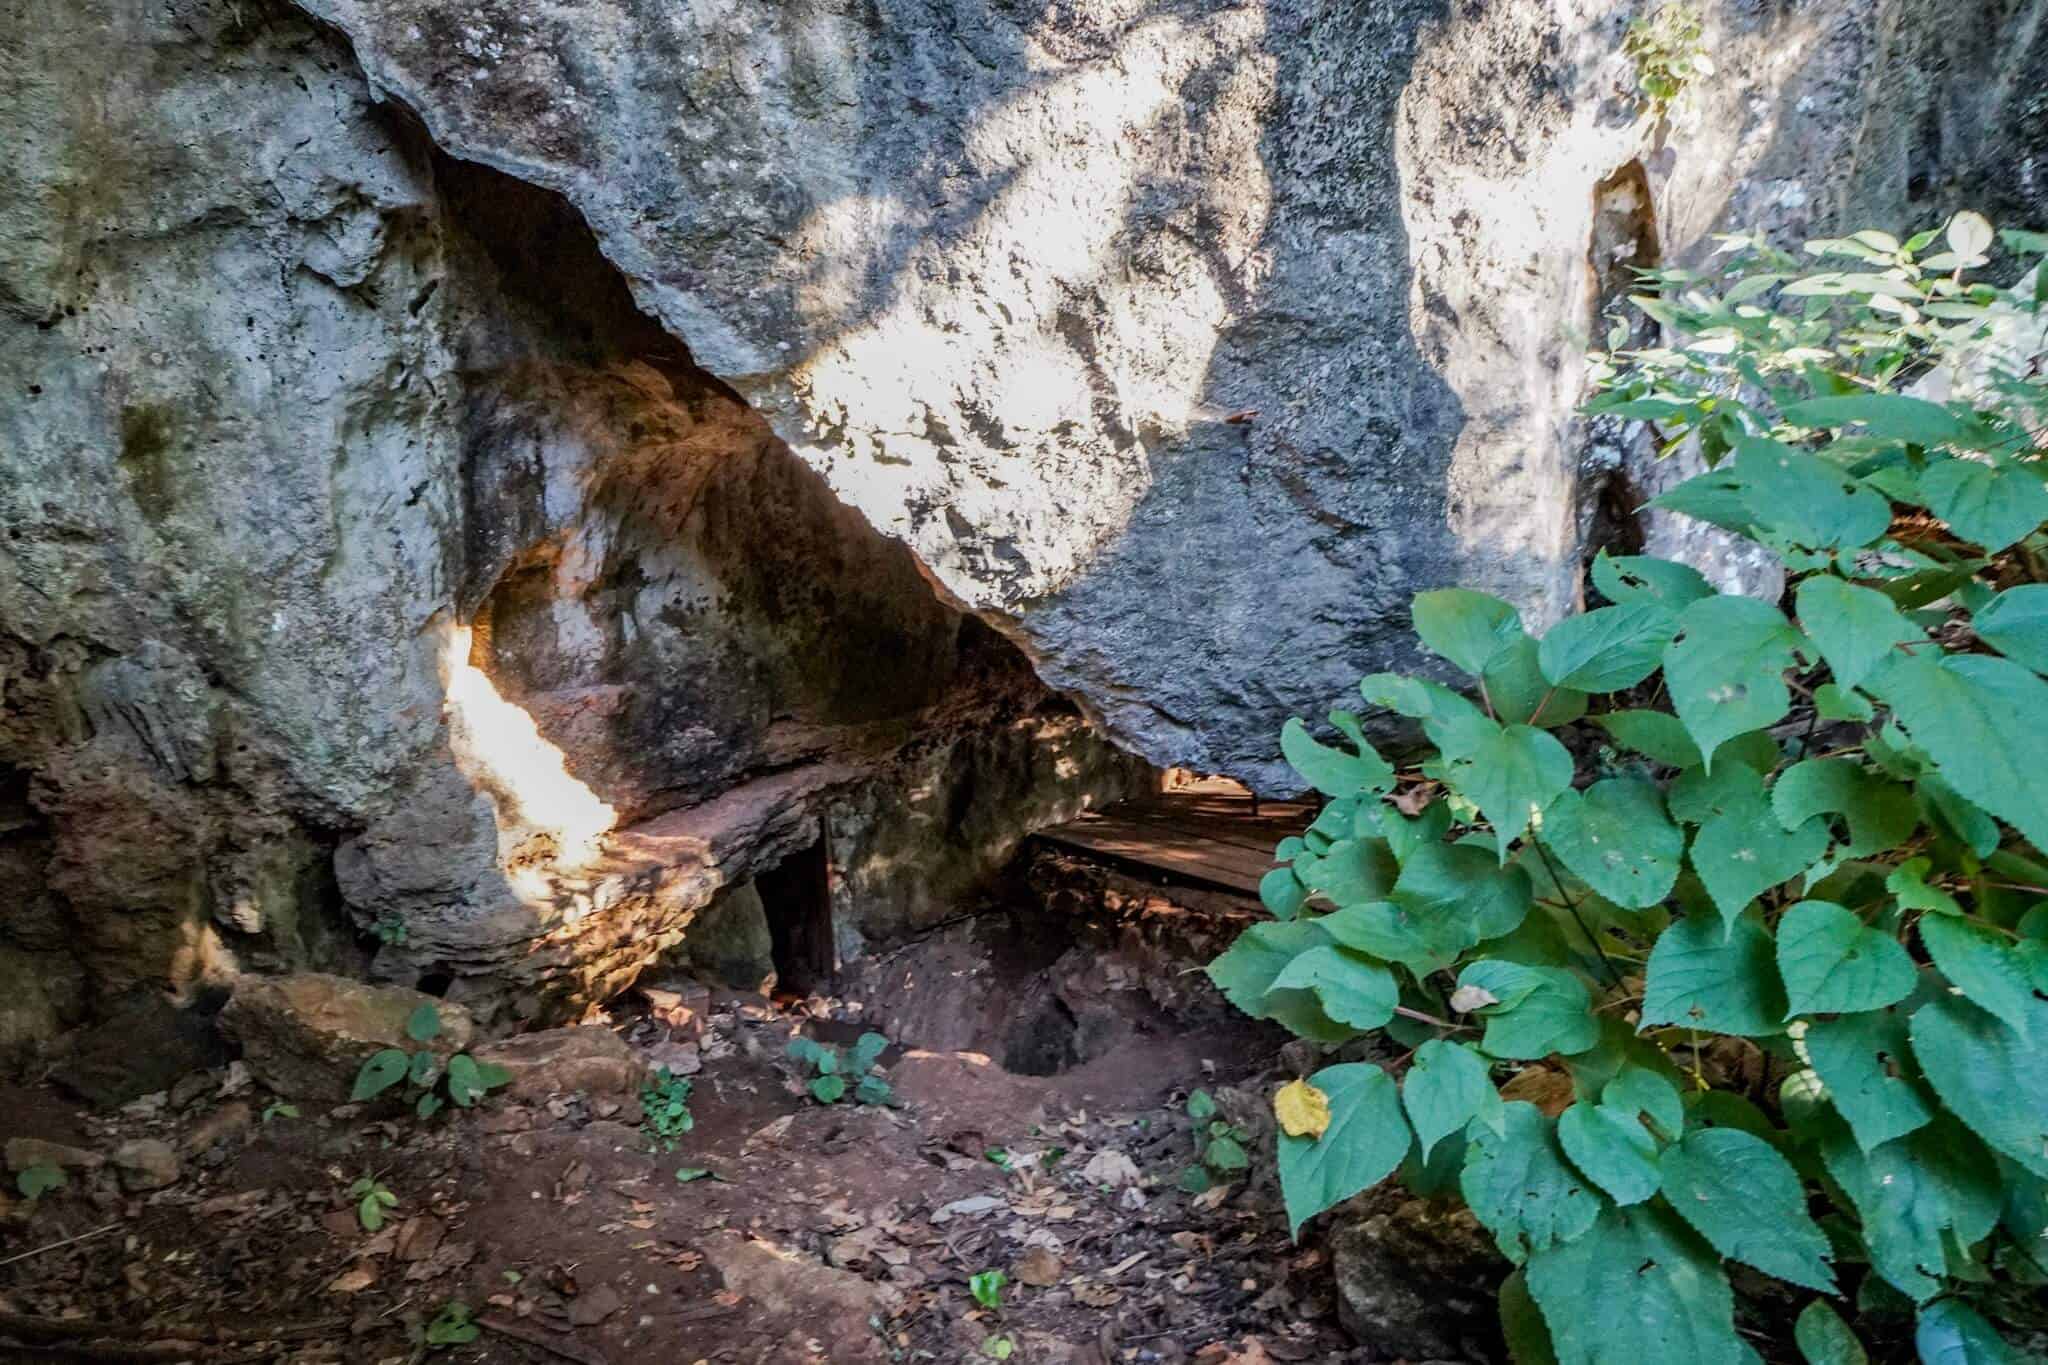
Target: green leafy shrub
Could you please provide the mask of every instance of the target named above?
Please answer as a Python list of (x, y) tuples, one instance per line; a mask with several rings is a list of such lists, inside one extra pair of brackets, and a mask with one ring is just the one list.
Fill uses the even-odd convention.
[(1637, 98), (1653, 114), (1661, 117), (1695, 80), (1714, 74), (1715, 67), (1705, 49), (1701, 16), (1692, 5), (1672, 0), (1649, 15), (1631, 20), (1623, 37), (1623, 53), (1635, 66)]
[(1196, 1160), (1182, 1171), (1178, 1184), (1185, 1193), (1199, 1194), (1241, 1176), (1250, 1166), (1250, 1157), (1244, 1144), (1250, 1141), (1250, 1134), (1219, 1117), (1214, 1099), (1206, 1090), (1196, 1089), (1189, 1094), (1185, 1108), (1193, 1130)]
[(39, 1200), (42, 1196), (67, 1184), (67, 1176), (62, 1169), (49, 1162), (36, 1162), (25, 1167), (17, 1173), (16, 1188), (25, 1199), (32, 1201)]
[(475, 1321), (467, 1304), (458, 1300), (451, 1300), (444, 1304), (435, 1317), (425, 1325), (423, 1336), (424, 1344), (430, 1348), (468, 1344), (478, 1339), (481, 1329)]
[(355, 1203), (360, 1225), (367, 1231), (374, 1233), (383, 1227), (387, 1210), (396, 1206), (399, 1201), (395, 1193), (373, 1176), (364, 1176), (353, 1182), (347, 1190), (347, 1197)]
[[(1247, 930), (1208, 971), (1235, 1005), (1321, 1043), (1380, 1033), (1407, 1053), (1399, 1064), (1333, 1064), (1279, 1099), (1279, 1174), (1292, 1226), (1395, 1174), (1418, 1194), (1461, 1198), (1516, 1268), (1501, 1291), (1502, 1323), (1520, 1361), (1757, 1361), (1737, 1327), (1771, 1341), (1771, 1360), (1863, 1360), (1845, 1314), (1895, 1356), (1909, 1333), (1926, 1362), (2019, 1360), (1990, 1324), (2042, 1327), (2048, 1256), (2048, 680), (2045, 269), (2008, 288), (1966, 281), (1996, 246), (1988, 223), (1962, 214), (1947, 229), (1902, 242), (1876, 231), (1808, 245), (1822, 273), (1755, 239), (1731, 239), (1712, 275), (1666, 269), (1636, 305), (1665, 325), (1669, 344), (1600, 358), (1595, 411), (1652, 423), (1669, 444), (1696, 440), (1711, 468), (1656, 501), (1772, 549), (1784, 562), (1789, 606), (1723, 594), (1691, 568), (1654, 558), (1597, 558), (1590, 575), (1601, 604), (1533, 639), (1509, 603), (1459, 588), (1420, 594), (1412, 616), (1422, 643), (1465, 675), (1466, 691), (1391, 673), (1363, 680), (1365, 701), (1418, 725), (1426, 747), (1394, 764), (1373, 748), (1358, 715), (1334, 711), (1335, 746), (1288, 722), (1284, 755), (1328, 801), (1307, 831), (1282, 843), (1260, 892), (1275, 918)], [(2004, 245), (2021, 260), (2048, 252), (2048, 236), (2008, 231)]]
[(806, 1086), (812, 1097), (822, 1104), (836, 1104), (847, 1095), (851, 1076), (853, 1097), (858, 1104), (889, 1105), (896, 1103), (889, 1083), (871, 1070), (888, 1045), (888, 1040), (877, 1032), (866, 1032), (857, 1039), (846, 1056), (842, 1057), (838, 1049), (800, 1036), (792, 1039), (786, 1048), (788, 1056), (815, 1073)]
[(658, 1069), (642, 1088), (640, 1098), (643, 1113), (642, 1130), (654, 1150), (673, 1152), (681, 1136), (691, 1131), (694, 1126), (694, 1118), (688, 1106), (693, 1087), (688, 1079), (674, 1075), (667, 1066)]
[[(466, 1053), (453, 1054), (443, 1067), (429, 1047), (410, 1052), (399, 1048), (385, 1048), (373, 1054), (360, 1067), (350, 1094), (352, 1102), (366, 1101), (402, 1083), (413, 1093), (415, 1113), (421, 1119), (429, 1118), (449, 1102), (466, 1109), (472, 1107), (490, 1091), (510, 1082), (510, 1072), (494, 1063), (480, 1062)], [(406, 1034), (414, 1042), (427, 1044), (440, 1034), (441, 1023), (437, 1007), (423, 1003), (407, 1019)]]

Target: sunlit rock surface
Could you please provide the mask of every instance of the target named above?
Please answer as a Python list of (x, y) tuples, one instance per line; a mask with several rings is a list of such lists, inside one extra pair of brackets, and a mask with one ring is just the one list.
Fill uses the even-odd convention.
[[(1686, 248), (1730, 216), (1788, 230), (1850, 205), (1888, 216), (1972, 170), (2040, 86), (1970, 84), (1969, 70), (2021, 70), (2041, 36), (2015, 15), (2012, 52), (1943, 32), (1941, 0), (1704, 6), (1717, 74), (1660, 130), (1633, 105), (1619, 37), (1633, 4), (1194, 2), (624, 0), (539, 6), (495, 0), (304, 0), (348, 33), (374, 84), (420, 114), (443, 147), (564, 192), (589, 222), (647, 310), (748, 398), (842, 498), (914, 549), (946, 591), (1020, 638), (1040, 668), (1149, 758), (1285, 786), (1271, 739), (1281, 718), (1340, 697), (1363, 670), (1407, 662), (1405, 606), (1413, 590), (1454, 581), (1505, 592), (1539, 625), (1570, 609), (1576, 588), (1579, 358), (1609, 275)], [(1636, 159), (1647, 167), (1653, 241), (1621, 259), (1594, 260), (1596, 187)]]

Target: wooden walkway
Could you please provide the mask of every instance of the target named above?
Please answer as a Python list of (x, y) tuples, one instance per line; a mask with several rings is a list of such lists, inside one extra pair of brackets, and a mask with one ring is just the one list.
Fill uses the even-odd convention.
[(1122, 803), (1039, 832), (1039, 837), (1064, 847), (1136, 866), (1174, 881), (1195, 883), (1256, 895), (1260, 878), (1273, 867), (1272, 850), (1283, 838), (1298, 834), (1315, 816), (1315, 806), (1296, 802), (1259, 802), (1255, 814), (1251, 797), (1234, 782), (1212, 780)]

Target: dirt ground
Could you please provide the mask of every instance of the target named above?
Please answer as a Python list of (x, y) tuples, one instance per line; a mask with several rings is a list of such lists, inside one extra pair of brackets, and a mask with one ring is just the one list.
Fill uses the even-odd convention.
[[(1147, 1008), (1129, 1011), (1081, 1063), (1047, 1075), (1015, 1074), (987, 1051), (890, 1048), (880, 1063), (900, 1105), (817, 1104), (784, 1051), (796, 1031), (843, 1043), (878, 1021), (879, 1011), (843, 1000), (782, 1001), (720, 994), (689, 1049), (643, 1003), (606, 1023), (646, 1056), (695, 1063), (692, 1128), (671, 1151), (651, 1151), (636, 1095), (563, 1093), (419, 1121), (349, 1106), (279, 1111), (239, 1063), (200, 1073), (102, 1118), (45, 1085), (0, 1089), (0, 1131), (105, 1152), (134, 1137), (159, 1138), (184, 1155), (176, 1180), (146, 1193), (123, 1188), (110, 1168), (74, 1171), (67, 1186), (0, 1215), (0, 1359), (364, 1362), (866, 1362), (870, 1361), (1197, 1362), (1207, 1365), (1386, 1360), (1337, 1328), (1325, 1252), (1291, 1245), (1272, 1180), (1262, 1097), (1276, 1077), (1273, 1036), (1223, 1022), (1187, 1026)], [(1193, 1195), (1179, 1187), (1199, 1142), (1185, 1096), (1202, 1087), (1253, 1136), (1253, 1174)], [(344, 1191), (367, 1175), (397, 1198), (381, 1230), (364, 1230)], [(451, 1301), (468, 1306), (481, 1330), (472, 1343), (429, 1346), (423, 1331)], [(1005, 1276), (996, 1307), (977, 1303), (969, 1281), (987, 1270)], [(967, 982), (985, 1015), (1017, 982)]]

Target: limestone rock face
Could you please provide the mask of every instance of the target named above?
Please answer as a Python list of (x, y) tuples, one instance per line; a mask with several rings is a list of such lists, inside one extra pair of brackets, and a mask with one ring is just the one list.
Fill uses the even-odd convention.
[[(1909, 199), (1938, 210), (1955, 182), (2042, 151), (2038, 73), (2048, 39), (2015, 19), (2012, 45), (1964, 45), (1945, 0), (1830, 0), (1797, 8), (1704, 4), (1716, 73), (1662, 126), (1633, 105), (1620, 31), (1638, 7), (1612, 0), (1444, 6), (1436, 0), (1084, 3), (605, 0), (540, 8), (510, 0), (303, 0), (346, 32), (373, 83), (419, 114), (440, 146), (565, 194), (653, 316), (752, 402), (841, 498), (913, 549), (945, 591), (1015, 635), (1041, 669), (1149, 758), (1287, 787), (1272, 737), (1288, 712), (1325, 708), (1367, 670), (1411, 664), (1405, 609), (1413, 591), (1454, 581), (1504, 593), (1539, 627), (1572, 608), (1579, 560), (1580, 353), (1627, 267), (1690, 251), (1720, 223), (1761, 222), (1793, 234), (1846, 208), (1893, 219)], [(1645, 232), (1602, 240), (1603, 189), (1640, 182)]]
[[(1289, 787), (1273, 738), (1286, 715), (1326, 707), (1371, 668), (1412, 666), (1405, 606), (1413, 590), (1455, 580), (1509, 594), (1538, 625), (1570, 608), (1595, 505), (1634, 506), (1643, 434), (1603, 433), (1608, 458), (1582, 469), (1579, 338), (1642, 262), (1685, 257), (1718, 225), (1760, 222), (1790, 237), (1849, 217), (1893, 224), (1973, 201), (2000, 218), (2045, 221), (2048, 25), (2004, 17), (1999, 42), (1956, 0), (1822, 0), (1796, 7), (1704, 0), (1717, 74), (1666, 124), (1625, 98), (1620, 0), (1139, 5), (1132, 0), (577, 0), (543, 7), (500, 0), (16, 0), (0, 5), (0, 120), (15, 150), (0, 219), (0, 868), (0, 1050), (31, 1044), (120, 992), (311, 968), (435, 986), (489, 1024), (574, 1017), (678, 945), (711, 898), (821, 844), (829, 856), (839, 957), (942, 917), (1035, 827), (1133, 789), (1148, 758)], [(1728, 582), (1743, 576), (1705, 541), (1690, 548)]]
[[(338, 37), (275, 0), (92, 0), (45, 15), (0, 9), (0, 125), (18, 133), (20, 192), (0, 203), (0, 737), (0, 866), (18, 893), (0, 913), (0, 978), (34, 983), (0, 1001), (0, 1049), (32, 1041), (80, 1018), (88, 991), (229, 981), (238, 970), (314, 967), (449, 984), (454, 996), (507, 1019), (569, 1015), (631, 982), (719, 888), (819, 837), (819, 809), (840, 798), (888, 812), (927, 744), (1025, 727), (1061, 738), (1069, 764), (1006, 836), (1121, 792), (1143, 769), (1096, 739), (995, 634), (938, 600), (914, 558), (841, 503), (741, 400), (641, 312), (572, 209), (547, 191), (443, 155), (374, 94)], [(909, 870), (986, 857), (909, 831), (917, 843), (871, 854)], [(902, 907), (850, 898), (843, 910), (849, 941), (904, 919)], [(697, 811), (682, 839), (611, 840), (679, 811)]]

